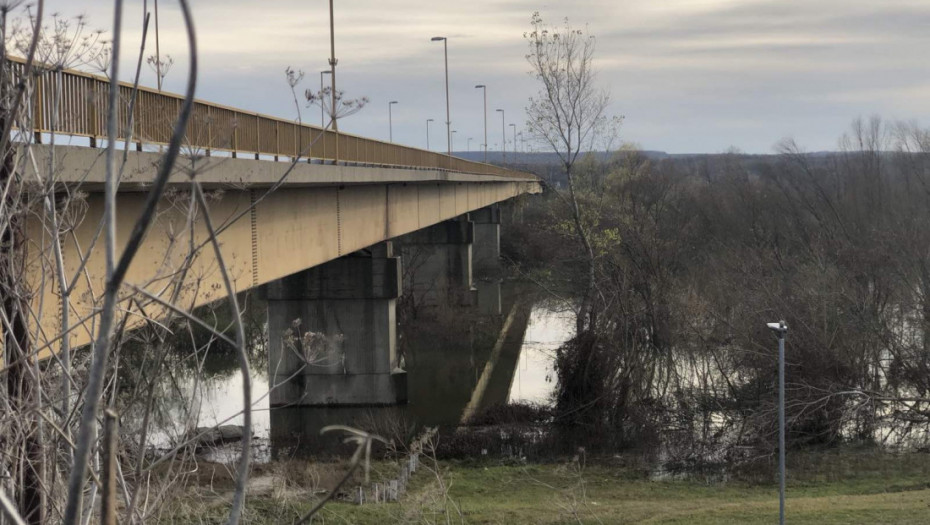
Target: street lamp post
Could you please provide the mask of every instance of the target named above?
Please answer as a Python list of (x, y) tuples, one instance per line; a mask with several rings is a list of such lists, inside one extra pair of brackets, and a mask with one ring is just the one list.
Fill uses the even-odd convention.
[(467, 140), (467, 150), (470, 151), (470, 144), (473, 139), (474, 138), (468, 137)]
[(334, 19), (333, 0), (329, 0), (330, 28), (331, 52), (331, 56), (329, 60), (331, 77), (331, 105), (333, 129), (338, 131), (338, 126), (336, 116), (336, 79), (335, 68), (337, 64), (337, 60), (335, 56), (334, 31)]
[(426, 120), (426, 146), (427, 144), (426, 150), (430, 150), (429, 140), (430, 136), (429, 129), (429, 123), (434, 121), (435, 120), (431, 118)]
[(484, 162), (487, 163), (487, 111), (487, 106), (486, 85), (480, 84), (475, 86), (476, 90), (479, 88), (483, 90), (484, 108), (483, 118), (484, 120)]
[(334, 25), (334, 17), (333, 0), (329, 0), (330, 29), (331, 51), (331, 56), (329, 60), (331, 80), (331, 116), (332, 128), (336, 135), (335, 146), (334, 150), (333, 164), (338, 164), (339, 160), (339, 139), (336, 100), (336, 76), (335, 69), (337, 64), (337, 60), (335, 56)]
[(506, 136), (505, 132), (506, 128), (505, 121), (505, 111), (502, 109), (496, 109), (496, 112), (500, 112), (502, 116), (502, 162), (506, 162)]
[[(512, 150), (515, 154), (517, 150), (516, 133), (516, 125), (515, 123), (511, 123), (508, 125), (512, 128), (513, 136), (513, 140), (512, 144), (513, 148)], [(514, 159), (516, 159), (516, 155), (514, 155)]]
[(779, 432), (778, 436), (779, 442), (778, 446), (779, 452), (779, 525), (785, 525), (785, 481), (786, 477), (785, 456), (785, 338), (788, 328), (783, 320), (776, 323), (767, 323), (767, 327), (776, 333), (778, 340), (778, 420)]
[(323, 84), (324, 80), (323, 79), (324, 75), (330, 74), (333, 72), (330, 70), (320, 71), (320, 76), (321, 80), (320, 85), (320, 93), (321, 101), (320, 99), (321, 115), (321, 128), (325, 128), (325, 122), (324, 105), (322, 102), (323, 91), (324, 87)]
[(453, 139), (453, 146), (454, 144), (454, 137), (457, 132), (457, 130), (452, 130), (451, 132)]
[(451, 156), (452, 148), (452, 138), (450, 113), (449, 92), (448, 67), (448, 55), (447, 38), (442, 36), (431, 37), (431, 41), (442, 41), (444, 45), (445, 77), (446, 103), (446, 109), (447, 117), (446, 121), (447, 127), (447, 145), (448, 155)]
[(391, 109), (393, 105), (398, 103), (398, 101), (394, 100), (396, 101), (390, 101), (389, 104), (389, 142), (393, 143), (392, 126), (392, 111)]
[(159, 32), (158, 0), (154, 0), (155, 31), (156, 59), (155, 63), (157, 80), (157, 88), (160, 93), (162, 90), (162, 77), (160, 55)]

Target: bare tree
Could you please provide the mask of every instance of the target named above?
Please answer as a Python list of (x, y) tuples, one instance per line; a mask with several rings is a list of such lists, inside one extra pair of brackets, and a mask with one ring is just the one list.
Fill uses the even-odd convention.
[(531, 66), (531, 73), (541, 85), (536, 96), (531, 97), (527, 112), (527, 129), (539, 140), (557, 154), (568, 181), (568, 194), (565, 200), (569, 207), (575, 233), (583, 247), (587, 260), (587, 277), (577, 318), (577, 330), (579, 334), (593, 328), (596, 318), (592, 303), (596, 280), (595, 271), (596, 257), (584, 211), (580, 208), (573, 168), (583, 153), (594, 150), (599, 143), (604, 143), (603, 137), (615, 137), (622, 118), (607, 116), (610, 99), (609, 92), (597, 87), (594, 67), (595, 37), (571, 26), (566, 18), (562, 27), (556, 28), (547, 25), (537, 11), (531, 18), (532, 31), (523, 34), (530, 48), (526, 58)]

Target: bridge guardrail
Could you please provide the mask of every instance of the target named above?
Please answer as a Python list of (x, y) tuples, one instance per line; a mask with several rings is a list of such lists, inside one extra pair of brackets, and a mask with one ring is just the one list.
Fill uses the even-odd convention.
[[(470, 161), (444, 154), (358, 136), (200, 100), (196, 100), (186, 136), (186, 145), (209, 152), (215, 150), (256, 156), (293, 157), (372, 165), (435, 169), (483, 175), (490, 175), (525, 179), (534, 176), (485, 163)], [(61, 69), (58, 83), (58, 71), (38, 66), (42, 74), (35, 75), (32, 102), (34, 133), (54, 133), (88, 137), (94, 146), (97, 139), (105, 139), (109, 80), (105, 77), (70, 69)], [(143, 144), (167, 144), (183, 99), (181, 95), (139, 86), (132, 117), (132, 141), (140, 149)], [(132, 90), (132, 83), (120, 82), (120, 104), (118, 108), (118, 140), (125, 141), (130, 122), (129, 106)], [(24, 59), (10, 56), (13, 78), (22, 76)]]

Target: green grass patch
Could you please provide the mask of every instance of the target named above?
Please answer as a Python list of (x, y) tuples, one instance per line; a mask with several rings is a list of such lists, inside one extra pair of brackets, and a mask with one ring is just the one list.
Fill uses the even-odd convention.
[[(735, 474), (727, 482), (679, 481), (653, 481), (609, 459), (582, 467), (575, 463), (522, 465), (504, 465), (491, 462), (440, 462), (440, 476), (423, 468), (414, 476), (407, 494), (398, 503), (358, 505), (334, 502), (325, 508), (318, 523), (447, 523), (507, 524), (616, 523), (716, 524), (721, 523), (769, 524), (778, 518), (777, 486), (773, 476), (760, 474), (768, 465), (760, 466), (754, 476), (771, 478), (760, 481), (747, 474)], [(866, 451), (795, 454), (789, 468), (787, 515), (791, 524), (927, 523), (930, 515), (930, 455), (898, 455)], [(294, 494), (283, 497), (271, 494), (249, 498), (246, 523), (287, 523), (312, 506), (315, 496)], [(205, 523), (221, 522), (220, 517), (212, 512), (197, 517)]]

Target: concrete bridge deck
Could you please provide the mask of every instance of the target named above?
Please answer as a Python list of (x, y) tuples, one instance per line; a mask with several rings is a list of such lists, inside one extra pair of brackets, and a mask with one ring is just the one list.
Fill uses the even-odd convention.
[[(223, 256), (238, 291), (250, 289), (351, 253), (521, 195), (540, 191), (535, 179), (468, 174), (435, 169), (387, 168), (276, 162), (203, 156), (192, 163), (198, 181), (213, 191), (210, 207), (211, 220), (219, 230)], [(192, 262), (185, 248), (192, 243), (203, 246), (207, 239), (202, 217), (190, 217), (190, 210), (181, 194), (167, 195), (125, 282), (159, 295), (182, 269), (189, 275), (177, 303), (194, 307), (221, 298), (221, 279), (212, 250), (200, 250)], [(62, 245), (66, 272), (70, 277), (84, 273), (68, 297), (75, 318), (91, 321), (104, 283), (104, 253), (97, 245), (91, 250), (102, 216), (104, 162), (99, 149), (56, 146), (59, 184), (79, 188), (86, 196), (70, 205), (81, 216), (74, 227), (65, 233)], [(42, 330), (35, 341), (36, 347), (51, 346), (61, 331), (58, 313), (63, 298), (55, 282), (47, 225), (34, 216), (29, 222), (29, 278), (41, 309)], [(154, 176), (158, 153), (129, 152), (126, 175), (120, 186), (117, 209), (119, 243), (125, 243), (145, 199), (146, 185)], [(91, 342), (93, 322), (83, 322), (72, 327), (72, 344), (78, 346)], [(182, 191), (189, 183), (190, 160), (172, 176), (172, 185)], [(37, 159), (41, 164), (48, 150), (43, 146), (35, 146)], [(287, 179), (269, 192), (287, 170)]]

